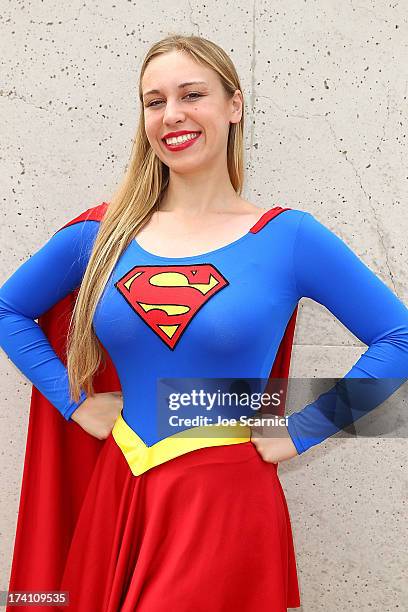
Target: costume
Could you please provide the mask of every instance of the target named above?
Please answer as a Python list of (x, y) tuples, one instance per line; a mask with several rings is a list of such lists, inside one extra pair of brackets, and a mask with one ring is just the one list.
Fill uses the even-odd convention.
[[(107, 367), (95, 377), (95, 391), (123, 391), (123, 408), (107, 441), (98, 441), (69, 419), (79, 403), (70, 401), (64, 359), (64, 341), (72, 305), (107, 203), (102, 203), (69, 222), (0, 288), (0, 345), (34, 385), (10, 590), (73, 590), (74, 610), (107, 610), (158, 612), (166, 595), (166, 607), (181, 610), (271, 610), (272, 600), (278, 611), (300, 605), (289, 515), (275, 466), (262, 461), (250, 439), (249, 430), (229, 430), (225, 438), (189, 437), (180, 432), (171, 436), (160, 433), (153, 410), (157, 377), (287, 378), (299, 298), (308, 297), (322, 303), (369, 347), (345, 378), (408, 377), (408, 310), (341, 240), (316, 220), (310, 213), (279, 207), (268, 210), (246, 235), (227, 245), (198, 256), (171, 258), (148, 253), (134, 239), (123, 252), (104, 290), (93, 320), (95, 331), (106, 353)], [(289, 416), (289, 432), (299, 453), (339, 430), (322, 399)], [(266, 526), (261, 510), (279, 518), (265, 530), (266, 549), (250, 526)], [(250, 500), (237, 491), (253, 480), (255, 467), (258, 481)], [(187, 533), (169, 537), (165, 529), (174, 530), (176, 516)], [(255, 538), (245, 548), (236, 536), (239, 529)], [(277, 579), (265, 570), (265, 556), (269, 554)], [(261, 492), (269, 486), (275, 494), (262, 504)], [(237, 567), (237, 559), (249, 556), (251, 563)], [(197, 518), (208, 516), (207, 532)], [(202, 550), (212, 551), (218, 561), (210, 560)], [(163, 516), (163, 508), (169, 509), (173, 521)], [(225, 534), (230, 536), (223, 550), (220, 543)], [(229, 551), (234, 566), (225, 559), (225, 550)], [(38, 317), (45, 336), (32, 320)], [(30, 550), (31, 565), (22, 564)], [(227, 486), (235, 476), (236, 488)], [(239, 526), (244, 512), (248, 522)], [(110, 545), (98, 545), (104, 537)], [(189, 564), (181, 554), (191, 555)]]

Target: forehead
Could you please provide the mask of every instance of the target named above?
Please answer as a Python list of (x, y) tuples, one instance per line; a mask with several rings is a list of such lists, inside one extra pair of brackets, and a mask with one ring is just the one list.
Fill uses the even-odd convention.
[(170, 52), (154, 58), (149, 63), (145, 71), (141, 82), (143, 96), (152, 89), (161, 91), (166, 89), (177, 88), (180, 84), (188, 82), (204, 82), (210, 86), (214, 86), (217, 76), (212, 69), (197, 62), (185, 53), (181, 52)]

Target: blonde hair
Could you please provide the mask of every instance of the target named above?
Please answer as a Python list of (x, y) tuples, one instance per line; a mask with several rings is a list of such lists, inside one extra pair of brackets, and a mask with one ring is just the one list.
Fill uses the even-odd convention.
[[(110, 201), (100, 225), (86, 269), (77, 295), (70, 322), (67, 339), (67, 366), (71, 397), (74, 402), (79, 401), (81, 387), (89, 396), (94, 394), (92, 380), (101, 363), (105, 361), (103, 351), (93, 328), (93, 319), (96, 308), (105, 286), (121, 254), (142, 227), (147, 223), (154, 211), (154, 207), (160, 203), (169, 181), (168, 167), (159, 159), (150, 145), (145, 131), (141, 81), (147, 66), (153, 58), (172, 51), (182, 51), (199, 63), (211, 68), (217, 73), (227, 96), (231, 97), (238, 88), (242, 92), (237, 72), (231, 60), (224, 50), (216, 44), (199, 36), (186, 36), (173, 34), (152, 45), (143, 62), (139, 79), (139, 97), (141, 105), (138, 125), (127, 169), (122, 182)], [(243, 184), (243, 148), (244, 110), (240, 122), (230, 124), (227, 149), (227, 165), (231, 183), (237, 194), (241, 195)]]

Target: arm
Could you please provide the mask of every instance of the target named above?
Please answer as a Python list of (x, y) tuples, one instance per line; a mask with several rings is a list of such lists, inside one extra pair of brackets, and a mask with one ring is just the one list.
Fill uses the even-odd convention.
[(339, 383), (329, 391), (321, 395), (316, 401), (288, 417), (288, 431), (299, 453), (324, 440), (380, 404), (405, 382), (408, 376), (408, 309), (399, 299), (354, 253), (343, 241), (309, 213), (305, 213), (299, 224), (294, 251), (294, 272), (299, 298), (308, 297), (322, 304), (344, 324), (357, 338), (369, 347)]
[(19, 369), (47, 399), (56, 407), (66, 420), (70, 420), (71, 415), (87, 397), (83, 390), (77, 404), (70, 399), (67, 369), (55, 352), (42, 329), (35, 320), (46, 312), (54, 305), (80, 285), (97, 231), (100, 223), (93, 221), (80, 221), (57, 231), (44, 246), (21, 265), (0, 288), (0, 346)]

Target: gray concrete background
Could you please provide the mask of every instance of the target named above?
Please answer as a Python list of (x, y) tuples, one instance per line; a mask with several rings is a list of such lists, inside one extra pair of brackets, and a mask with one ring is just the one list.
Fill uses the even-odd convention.
[[(407, 276), (408, 187), (407, 148), (408, 27), (406, 2), (376, 0), (264, 2), (168, 2), (126, 0), (60, 3), (54, 1), (13, 3), (0, 1), (2, 70), (0, 90), (0, 110), (2, 127), (0, 281), (4, 281), (18, 265), (36, 251), (58, 227), (78, 213), (109, 198), (122, 175), (128, 159), (138, 111), (137, 78), (143, 56), (151, 44), (169, 33), (200, 34), (215, 41), (230, 53), (240, 75), (247, 106), (247, 179), (244, 197), (264, 208), (277, 204), (309, 211), (338, 234), (404, 302), (408, 303)], [(408, 550), (407, 509), (406, 440), (364, 439), (331, 439), (293, 460), (280, 464), (280, 476), (291, 512), (304, 612), (406, 610), (407, 583), (403, 579)], [(0, 513), (0, 588), (7, 589), (20, 490), (31, 384), (1, 352), (0, 420), (1, 464)], [(300, 302), (291, 377), (343, 377), (366, 347), (321, 305), (304, 299)]]

